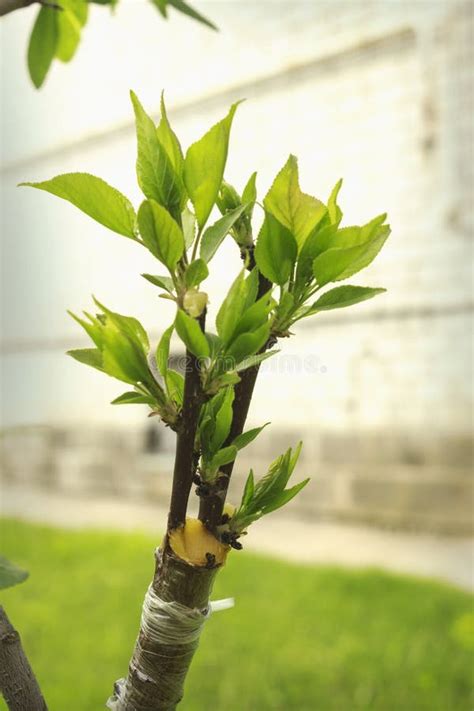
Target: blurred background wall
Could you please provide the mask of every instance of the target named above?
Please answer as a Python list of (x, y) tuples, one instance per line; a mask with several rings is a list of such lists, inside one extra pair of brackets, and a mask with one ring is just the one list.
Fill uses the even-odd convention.
[[(86, 344), (65, 311), (90, 307), (91, 292), (116, 311), (138, 315), (156, 342), (173, 311), (138, 274), (157, 270), (152, 258), (66, 204), (43, 193), (14, 187), (22, 180), (39, 180), (68, 171), (86, 171), (99, 175), (139, 203), (134, 167), (136, 145), (128, 89), (133, 88), (150, 111), (158, 113), (160, 92), (164, 88), (172, 124), (186, 147), (226, 112), (230, 103), (245, 96), (234, 123), (226, 178), (240, 189), (255, 169), (261, 198), (291, 151), (299, 157), (302, 188), (324, 200), (339, 177), (345, 178), (340, 200), (346, 226), (388, 211), (393, 233), (383, 253), (357, 283), (388, 287), (388, 294), (349, 310), (318, 315), (295, 329), (298, 337), (282, 343), (282, 354), (262, 368), (249, 423), (273, 422), (239, 461), (238, 472), (244, 474), (250, 458), (259, 474), (287, 443), (305, 439), (305, 453), (298, 470), (312, 475), (311, 490), (292, 505), (293, 514), (360, 520), (390, 525), (459, 532), (470, 530), (472, 523), (472, 189), (472, 57), (473, 39), (472, 4), (454, 0), (423, 2), (386, 1), (196, 1), (196, 5), (221, 28), (217, 34), (177, 14), (164, 23), (148, 1), (122, 1), (112, 19), (105, 8), (93, 5), (81, 47), (71, 66), (54, 65), (44, 89), (37, 93), (28, 81), (25, 65), (26, 44), (35, 9), (15, 13), (2, 20), (2, 309), (1, 342), (3, 472), (7, 482), (40, 483), (65, 490), (167, 498), (174, 438), (155, 420), (147, 420), (145, 408), (108, 406), (122, 386), (64, 357), (64, 350)], [(227, 289), (240, 264), (230, 239), (215, 261), (216, 278), (209, 290), (212, 308)], [(238, 477), (233, 485), (236, 499), (242, 484)]]

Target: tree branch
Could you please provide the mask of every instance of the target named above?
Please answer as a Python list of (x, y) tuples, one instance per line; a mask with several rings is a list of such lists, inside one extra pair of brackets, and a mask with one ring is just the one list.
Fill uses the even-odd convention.
[[(234, 388), (233, 417), (229, 435), (223, 446), (229, 446), (235, 438), (243, 432), (260, 366), (258, 365), (247, 369), (241, 373), (241, 380)], [(221, 475), (219, 479), (219, 490), (206, 496), (202, 496), (200, 500), (199, 518), (211, 532), (221, 523), (223, 508), (235, 460), (221, 468)], [(261, 298), (272, 286), (272, 283), (259, 272), (259, 282), (257, 299)], [(253, 248), (249, 252), (249, 270), (255, 266), (253, 254)], [(259, 352), (263, 352), (273, 344), (271, 338)]]
[[(195, 468), (194, 447), (197, 427), (201, 406), (204, 400), (200, 378), (200, 372), (198, 360), (187, 349), (186, 354), (186, 366), (183, 403), (181, 420), (177, 435), (176, 451), (168, 526), (168, 530), (172, 530), (185, 523), (187, 506)], [(198, 320), (201, 328), (204, 332), (206, 311), (205, 310)]]
[(0, 691), (4, 697), (10, 711), (47, 711), (47, 706), (40, 689), (37, 681), (22, 647), (19, 634), (11, 624), (4, 610), (0, 605)]
[(39, 0), (0, 0), (0, 16), (6, 15), (16, 10), (24, 8), (29, 6)]

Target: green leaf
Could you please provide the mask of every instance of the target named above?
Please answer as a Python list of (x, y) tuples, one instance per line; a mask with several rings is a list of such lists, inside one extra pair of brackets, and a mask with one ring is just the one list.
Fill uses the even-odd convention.
[(182, 406), (184, 398), (184, 378), (181, 374), (176, 371), (169, 369), (166, 374), (165, 379), (166, 386), (169, 397), (176, 403), (180, 406)]
[(335, 226), (326, 228), (316, 235), (316, 239), (317, 253), (313, 256), (317, 256), (330, 248), (345, 248), (357, 246), (365, 243), (383, 234), (389, 235), (390, 231), (390, 227), (383, 224), (387, 216), (385, 213), (376, 217), (364, 226), (353, 226), (347, 227), (333, 231)]
[(88, 365), (99, 370), (103, 372), (103, 360), (101, 352), (96, 348), (88, 348), (84, 349), (78, 349), (68, 350), (67, 354), (77, 361), (84, 364)]
[(155, 403), (154, 399), (150, 396), (147, 396), (141, 393), (133, 391), (129, 391), (124, 393), (112, 401), (111, 404), (115, 405), (124, 404), (143, 404), (154, 405)]
[(209, 276), (209, 271), (207, 267), (206, 262), (201, 258), (200, 258), (190, 263), (186, 270), (185, 275), (185, 283), (188, 288), (199, 285), (203, 281)]
[(322, 286), (332, 281), (339, 281), (348, 278), (367, 266), (373, 261), (383, 246), (388, 236), (388, 232), (384, 231), (376, 238), (362, 244), (353, 247), (343, 248), (331, 248), (319, 255), (313, 262), (313, 272), (320, 286)]
[(0, 554), (0, 589), (3, 589), (14, 586), (22, 582), (28, 578), (29, 574), (27, 571), (20, 568)]
[(58, 41), (56, 51), (56, 55), (62, 62), (69, 62), (76, 52), (81, 36), (81, 30), (87, 19), (88, 9), (87, 3), (82, 0), (60, 0), (63, 10), (57, 12), (58, 34)]
[(249, 445), (269, 423), (263, 424), (263, 426), (251, 429), (243, 433), (235, 438), (232, 443), (239, 450)]
[(172, 272), (175, 268), (184, 251), (184, 237), (180, 228), (164, 207), (153, 200), (143, 201), (138, 212), (138, 223), (143, 242), (153, 255), (158, 259)]
[(251, 367), (259, 366), (263, 361), (280, 352), (277, 348), (276, 349), (253, 355), (246, 358), (239, 363), (235, 369), (236, 372), (240, 372), (247, 369)]
[(221, 467), (234, 461), (238, 453), (237, 447), (231, 445), (218, 451), (211, 460), (210, 465), (212, 469), (218, 469)]
[(182, 0), (168, 0), (168, 4), (174, 7), (175, 9), (205, 25), (212, 29), (217, 31), (218, 28), (211, 21), (191, 7), (191, 6)]
[(133, 317), (120, 314), (112, 311), (106, 307), (93, 296), (96, 305), (103, 311), (106, 316), (121, 333), (125, 335), (141, 349), (146, 353), (150, 348), (148, 336), (144, 328), (138, 319)]
[(164, 331), (158, 344), (156, 352), (156, 361), (158, 369), (163, 378), (165, 378), (168, 368), (169, 353), (170, 347), (170, 342), (171, 338), (174, 328), (174, 323), (169, 328)]
[(167, 17), (167, 8), (168, 0), (151, 0), (152, 4), (156, 7), (162, 16), (162, 17), (166, 19)]
[(58, 28), (57, 19), (58, 11), (50, 7), (42, 6), (36, 18), (30, 37), (28, 49), (28, 68), (31, 79), (36, 88), (40, 88), (44, 81), (56, 52), (58, 40)]
[(69, 173), (56, 176), (50, 180), (35, 183), (31, 182), (20, 183), (20, 186), (27, 186), (43, 190), (70, 202), (82, 211), (104, 226), (117, 233), (135, 240), (136, 236), (136, 215), (133, 207), (127, 198), (117, 190), (98, 177), (85, 173)]
[(211, 441), (212, 451), (215, 452), (220, 448), (225, 441), (230, 431), (233, 415), (233, 410), (232, 406), (234, 398), (234, 389), (231, 386), (224, 391), (225, 393), (221, 406), (215, 415), (215, 426)]
[(191, 247), (194, 241), (196, 233), (196, 219), (194, 213), (186, 206), (181, 214), (181, 218), (182, 226), (185, 242), (185, 248), (188, 249)]
[(305, 316), (313, 314), (318, 312), (347, 307), (367, 300), (372, 298), (379, 294), (383, 293), (387, 290), (383, 288), (373, 288), (357, 286), (346, 285), (334, 288), (328, 291), (324, 294), (311, 306), (309, 312)]
[(282, 286), (288, 281), (292, 273), (297, 254), (297, 245), (292, 233), (271, 214), (267, 212), (260, 231), (255, 251), (255, 259), (259, 270), (272, 282)]
[(264, 208), (269, 212), (283, 225), (291, 231), (300, 249), (311, 232), (326, 214), (326, 208), (322, 202), (302, 192), (299, 185), (298, 168), (296, 156), (290, 155), (289, 159), (276, 178), (264, 200)]
[(164, 100), (164, 92), (162, 92), (161, 99), (161, 120), (156, 130), (158, 139), (165, 150), (172, 165), (177, 175), (181, 176), (183, 171), (184, 161), (182, 150), (178, 139), (171, 127), (167, 115)]
[(262, 325), (267, 322), (269, 314), (272, 310), (275, 304), (271, 297), (271, 293), (267, 292), (256, 302), (244, 310), (243, 314), (240, 318), (236, 317), (236, 323), (232, 335), (232, 341), (241, 334), (254, 331)]
[(205, 357), (209, 357), (210, 353), (208, 342), (197, 321), (189, 316), (183, 310), (178, 310), (176, 317), (175, 324), (176, 330), (179, 336), (190, 352), (198, 358)]
[(270, 504), (266, 505), (264, 512), (266, 514), (270, 513), (284, 506), (291, 500), (307, 485), (310, 479), (308, 478), (288, 489), (285, 490), (274, 496)]
[(323, 227), (318, 226), (308, 237), (299, 255), (296, 272), (296, 283), (297, 287), (303, 287), (308, 281), (312, 281), (314, 277), (313, 272), (313, 263), (315, 258), (329, 247), (337, 232), (337, 225), (328, 224)]
[(254, 474), (252, 469), (251, 469), (247, 478), (240, 506), (240, 509), (245, 509), (251, 500), (253, 496), (254, 492)]
[(152, 284), (163, 289), (169, 293), (169, 294), (173, 294), (174, 290), (174, 285), (173, 281), (170, 277), (164, 276), (146, 274), (142, 274), (143, 277)]
[(250, 217), (252, 216), (253, 208), (257, 198), (256, 182), (257, 174), (255, 171), (250, 177), (243, 191), (242, 196), (242, 203), (247, 205), (246, 214)]
[(199, 227), (202, 229), (206, 223), (217, 197), (223, 176), (227, 158), (229, 138), (232, 122), (238, 103), (234, 103), (227, 116), (215, 125), (199, 140), (190, 146), (186, 154), (184, 168), (184, 181), (189, 195), (194, 207)]
[(238, 315), (244, 311), (247, 298), (248, 288), (247, 280), (245, 278), (245, 270), (242, 269), (231, 286), (228, 293), (223, 302), (216, 317), (216, 325), (218, 334), (224, 343), (229, 343), (235, 330)]
[(164, 207), (178, 220), (181, 210), (181, 203), (185, 200), (184, 189), (181, 179), (174, 169), (165, 147), (159, 141), (156, 128), (153, 121), (144, 110), (136, 95), (131, 91), (130, 93), (136, 120), (137, 144), (137, 176), (139, 185), (144, 194), (148, 199), (152, 199)]
[(338, 194), (342, 186), (343, 181), (342, 177), (336, 184), (333, 189), (329, 198), (327, 207), (328, 211), (328, 216), (331, 224), (339, 225), (342, 218), (342, 212), (337, 203)]
[(270, 325), (267, 322), (253, 332), (240, 335), (234, 340), (226, 351), (226, 358), (234, 359), (235, 367), (228, 369), (237, 370), (243, 360), (256, 353), (266, 344), (270, 334)]
[(206, 262), (210, 261), (216, 252), (225, 237), (229, 232), (234, 224), (246, 209), (248, 205), (244, 204), (227, 213), (206, 230), (203, 235), (200, 247), (200, 255)]

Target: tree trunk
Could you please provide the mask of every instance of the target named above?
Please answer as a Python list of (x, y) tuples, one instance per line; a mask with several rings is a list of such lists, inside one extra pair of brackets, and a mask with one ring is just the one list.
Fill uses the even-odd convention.
[(47, 707), (34, 674), (23, 650), (19, 634), (11, 624), (3, 608), (0, 605), (0, 690), (4, 697), (10, 711), (47, 711)]
[(207, 565), (194, 565), (174, 554), (167, 537), (161, 549), (157, 550), (155, 575), (144, 602), (140, 629), (126, 679), (119, 680), (115, 685), (115, 695), (109, 699), (107, 706), (114, 711), (174, 711), (183, 695), (184, 682), (194, 654), (197, 648), (202, 627), (210, 612), (209, 601), (215, 577), (221, 565), (215, 562), (215, 555), (207, 554)]

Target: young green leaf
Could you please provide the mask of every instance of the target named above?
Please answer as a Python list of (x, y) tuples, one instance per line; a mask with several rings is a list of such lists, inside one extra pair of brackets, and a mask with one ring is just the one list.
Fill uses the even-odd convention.
[(164, 100), (164, 92), (162, 92), (161, 99), (161, 120), (156, 130), (158, 139), (165, 150), (176, 174), (181, 177), (184, 165), (184, 160), (182, 150), (178, 139), (171, 127), (167, 115)]
[(245, 370), (251, 367), (255, 367), (260, 365), (263, 361), (280, 352), (278, 349), (272, 350), (250, 356), (238, 363), (235, 369), (237, 373)]
[(231, 445), (220, 450), (215, 454), (210, 463), (210, 467), (213, 469), (218, 469), (223, 466), (230, 463), (235, 460), (238, 452), (237, 448), (235, 446)]
[(148, 199), (152, 199), (167, 209), (177, 220), (186, 199), (181, 178), (175, 171), (165, 148), (158, 138), (157, 130), (153, 121), (144, 110), (134, 91), (130, 93), (136, 120), (137, 144), (137, 176), (139, 185), (144, 194)]
[(225, 237), (242, 214), (247, 207), (247, 204), (238, 206), (238, 207), (227, 213), (206, 230), (203, 235), (200, 247), (200, 255), (206, 262), (210, 261), (216, 252)]
[(232, 406), (234, 398), (234, 389), (230, 387), (224, 391), (225, 393), (221, 406), (215, 414), (215, 423), (214, 432), (211, 439), (212, 453), (216, 452), (222, 445), (225, 441), (230, 431), (232, 422), (233, 412)]
[(174, 323), (169, 328), (165, 330), (158, 344), (156, 352), (156, 363), (159, 371), (164, 379), (168, 370), (168, 365), (170, 345), (171, 336), (174, 329)]
[(0, 589), (3, 589), (14, 586), (22, 582), (28, 578), (29, 574), (27, 571), (22, 569), (0, 554)]
[(235, 438), (232, 443), (238, 450), (240, 450), (249, 445), (260, 433), (269, 423), (263, 424), (263, 426), (251, 429), (243, 433)]
[(209, 357), (210, 353), (208, 342), (197, 321), (189, 316), (180, 309), (177, 313), (175, 323), (176, 330), (179, 336), (189, 351), (198, 358), (205, 357)]
[(231, 106), (231, 108), (227, 116), (215, 125), (199, 140), (190, 146), (186, 154), (184, 168), (184, 180), (187, 191), (194, 206), (199, 227), (202, 229), (206, 223), (216, 199), (222, 180), (227, 158), (229, 138), (232, 122), (238, 103)]
[(50, 7), (42, 6), (36, 18), (30, 37), (28, 49), (28, 67), (31, 79), (36, 88), (40, 88), (44, 81), (57, 50), (58, 36), (58, 26), (57, 19), (58, 11)]
[(165, 378), (166, 388), (169, 396), (177, 405), (181, 407), (183, 403), (184, 397), (184, 379), (182, 375), (176, 371), (169, 369), (166, 374)]
[(146, 274), (142, 274), (143, 277), (152, 284), (163, 289), (169, 293), (169, 294), (173, 294), (174, 290), (174, 285), (173, 281), (170, 277)]
[(218, 28), (208, 19), (204, 16), (198, 12), (187, 3), (182, 0), (167, 0), (168, 5), (173, 6), (175, 9), (192, 18), (212, 29), (217, 31)]
[(20, 186), (27, 186), (43, 190), (68, 201), (98, 222), (116, 233), (136, 240), (136, 215), (133, 207), (127, 198), (117, 190), (98, 177), (85, 173), (70, 173), (60, 175), (42, 182), (28, 182), (20, 183)]
[(340, 190), (342, 186), (343, 181), (341, 177), (334, 187), (328, 200), (327, 208), (328, 212), (328, 216), (331, 224), (338, 225), (340, 224), (342, 217), (342, 212), (337, 202), (338, 195)]
[(332, 281), (339, 281), (348, 278), (370, 264), (375, 258), (381, 249), (388, 237), (389, 230), (383, 232), (373, 239), (357, 246), (345, 248), (331, 248), (319, 255), (313, 262), (313, 273), (319, 285), (322, 286)]
[(103, 360), (101, 352), (96, 348), (87, 348), (85, 349), (78, 349), (68, 350), (67, 354), (77, 361), (84, 364), (88, 365), (103, 372)]
[(288, 228), (296, 240), (300, 250), (307, 237), (326, 214), (326, 208), (322, 202), (313, 197), (302, 192), (299, 185), (298, 168), (296, 156), (290, 155), (289, 159), (276, 178), (264, 200), (264, 208), (269, 212), (283, 225)]
[(151, 406), (155, 404), (155, 400), (151, 396), (147, 396), (141, 393), (134, 391), (130, 391), (124, 393), (112, 401), (111, 404), (115, 405), (124, 404), (147, 404)]
[(308, 316), (319, 312), (324, 311), (347, 307), (367, 300), (372, 298), (379, 294), (383, 293), (387, 290), (383, 288), (373, 288), (349, 285), (339, 286), (328, 291), (324, 294), (313, 304), (305, 315)]
[(265, 322), (262, 326), (251, 332), (240, 335), (234, 340), (226, 351), (226, 357), (233, 360), (235, 364), (232, 370), (239, 370), (239, 364), (250, 356), (257, 353), (267, 342), (270, 334), (270, 324)]
[(256, 182), (257, 174), (255, 171), (250, 177), (243, 191), (242, 196), (242, 203), (247, 205), (246, 214), (250, 217), (252, 216), (253, 208), (257, 199), (257, 195)]
[(57, 15), (58, 38), (56, 50), (56, 57), (63, 62), (69, 62), (73, 57), (79, 44), (81, 35), (81, 25), (75, 14), (66, 7), (63, 7), (63, 10), (56, 13)]
[(209, 271), (207, 267), (206, 262), (201, 258), (200, 258), (190, 263), (186, 270), (185, 275), (185, 283), (188, 288), (199, 285), (203, 281), (209, 276)]
[(184, 250), (184, 237), (180, 228), (164, 207), (153, 200), (145, 200), (138, 210), (138, 223), (143, 242), (153, 255), (158, 259), (173, 273), (177, 263), (183, 254)]
[(186, 206), (183, 210), (181, 214), (181, 220), (182, 226), (185, 242), (185, 246), (186, 250), (191, 247), (194, 241), (196, 234), (196, 219), (194, 213)]
[(247, 298), (248, 288), (247, 280), (245, 278), (245, 270), (242, 269), (231, 286), (228, 293), (223, 302), (216, 317), (216, 325), (218, 334), (224, 343), (229, 343), (231, 339), (236, 326), (236, 315), (240, 314), (244, 311)]
[(292, 273), (297, 254), (297, 244), (291, 232), (276, 219), (271, 213), (267, 212), (260, 231), (255, 251), (255, 259), (259, 270), (272, 282), (282, 286), (288, 281)]

